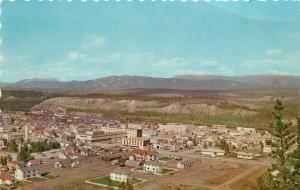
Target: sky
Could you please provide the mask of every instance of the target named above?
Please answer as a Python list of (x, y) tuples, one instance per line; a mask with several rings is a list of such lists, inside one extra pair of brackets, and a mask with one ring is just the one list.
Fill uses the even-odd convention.
[(23, 79), (38, 78), (56, 78), (63, 81), (76, 80), (89, 80), (111, 75), (132, 75), (162, 77), (170, 77), (183, 74), (216, 75), (234, 76), (239, 75), (268, 74), (300, 75), (300, 3), (291, 1), (285, 2), (275, 2), (271, 1), (263, 2), (252, 1), (248, 2), (197, 2), (187, 1), (183, 3), (178, 1), (172, 2), (165, 2), (161, 1), (151, 2), (101, 1), (97, 3), (89, 0), (85, 2), (74, 1), (70, 2), (66, 1), (43, 2), (18, 0), (14, 2), (4, 1), (1, 6), (2, 10), (0, 19), (2, 24), (0, 35), (1, 39), (0, 54), (0, 82), (15, 82)]

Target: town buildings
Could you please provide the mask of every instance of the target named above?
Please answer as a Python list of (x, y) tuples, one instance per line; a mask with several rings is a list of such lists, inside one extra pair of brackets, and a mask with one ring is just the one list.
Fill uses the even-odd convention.
[(132, 152), (132, 153), (136, 158), (137, 160), (141, 160), (152, 161), (157, 160), (158, 156), (156, 152), (152, 150), (146, 150), (138, 149), (134, 149)]

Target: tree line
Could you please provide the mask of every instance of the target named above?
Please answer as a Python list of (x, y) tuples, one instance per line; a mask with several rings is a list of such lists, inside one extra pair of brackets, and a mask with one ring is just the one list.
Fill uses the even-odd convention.
[(14, 139), (13, 140), (7, 141), (5, 143), (7, 147), (10, 152), (18, 153), (18, 155), (19, 159), (23, 161), (28, 159), (30, 157), (31, 153), (41, 152), (60, 148), (60, 144), (58, 142), (54, 141), (48, 141), (48, 140), (33, 142), (29, 142), (21, 143), (20, 146), (20, 148)]

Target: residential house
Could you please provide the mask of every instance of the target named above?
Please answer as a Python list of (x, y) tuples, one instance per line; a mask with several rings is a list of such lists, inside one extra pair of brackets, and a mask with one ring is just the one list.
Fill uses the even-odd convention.
[(37, 177), (41, 177), (39, 166), (35, 165), (30, 165), (32, 166), (22, 166), (16, 169), (15, 174), (15, 179), (19, 181), (23, 181), (31, 178)]
[(110, 179), (113, 181), (124, 182), (126, 182), (124, 183), (129, 182), (133, 180), (133, 176), (132, 173), (128, 172), (124, 170), (118, 169), (116, 169), (110, 172)]
[(163, 172), (164, 166), (163, 164), (157, 161), (148, 161), (146, 162), (145, 162), (143, 167), (144, 171), (149, 172), (156, 174), (159, 174)]
[(149, 150), (136, 149), (132, 151), (132, 154), (137, 158), (135, 159), (140, 160), (153, 161), (157, 159), (157, 153), (155, 151)]
[(77, 152), (63, 151), (61, 151), (58, 157), (58, 158), (63, 159), (77, 159), (82, 156), (81, 153)]
[(55, 168), (63, 168), (72, 167), (70, 168), (78, 167), (81, 163), (84, 160), (80, 159), (73, 159), (67, 158), (69, 159), (61, 159), (54, 163)]

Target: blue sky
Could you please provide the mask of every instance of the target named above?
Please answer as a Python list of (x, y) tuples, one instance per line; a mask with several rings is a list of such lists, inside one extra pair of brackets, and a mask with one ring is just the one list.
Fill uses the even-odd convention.
[(98, 2), (88, 1), (84, 3), (76, 1), (72, 2), (63, 1), (45, 2), (17, 0), (13, 3), (6, 1), (2, 3), (2, 29), (0, 33), (2, 39), (0, 61), (1, 76), (0, 81), (16, 81), (29, 78), (44, 78), (51, 77), (63, 80), (82, 80), (93, 79), (109, 75), (136, 75), (164, 77), (186, 74), (240, 75), (255, 74), (285, 74), (300, 75), (300, 2), (233, 2), (229, 3), (217, 2), (146, 2)]

